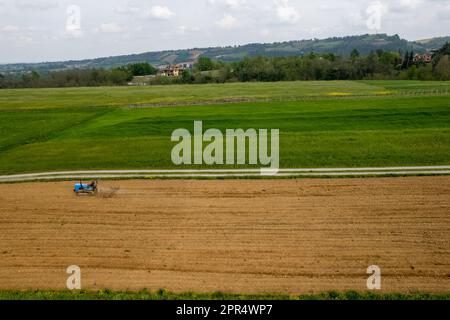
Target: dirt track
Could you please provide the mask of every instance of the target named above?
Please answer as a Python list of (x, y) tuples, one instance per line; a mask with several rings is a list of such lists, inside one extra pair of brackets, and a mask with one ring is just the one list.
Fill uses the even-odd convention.
[(384, 291), (412, 292), (417, 291), (450, 292), (450, 177), (413, 177), (411, 178), (279, 180), (171, 181), (115, 181), (101, 183), (103, 187), (121, 186), (115, 198), (77, 198), (71, 192), (72, 183), (37, 183), (0, 185), (0, 289), (65, 289), (67, 266), (75, 264), (82, 268), (82, 288), (138, 289), (145, 288), (178, 291), (272, 292), (309, 293), (330, 290), (366, 290), (366, 268), (374, 263), (382, 269), (382, 286)]

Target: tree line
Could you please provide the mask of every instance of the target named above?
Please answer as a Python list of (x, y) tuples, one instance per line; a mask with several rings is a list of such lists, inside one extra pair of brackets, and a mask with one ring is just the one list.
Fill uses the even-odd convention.
[(134, 76), (151, 75), (156, 75), (157, 69), (153, 66), (147, 63), (135, 63), (130, 65), (109, 69), (98, 68), (88, 69), (74, 69), (50, 72), (46, 74), (40, 74), (35, 71), (20, 75), (0, 75), (0, 88), (30, 88), (53, 87), (78, 87), (101, 86), (118, 86), (125, 85), (132, 80)]
[[(269, 58), (265, 57), (246, 58), (239, 62), (225, 63), (201, 57), (194, 71), (185, 71), (180, 79), (172, 79), (172, 81), (186, 83), (229, 82), (270, 81), (321, 80), (450, 80), (450, 43), (433, 53), (431, 62), (414, 61), (414, 52), (407, 52), (403, 54), (399, 52), (391, 52), (380, 50), (375, 51), (365, 56), (361, 56), (358, 50), (354, 49), (349, 56), (345, 57), (332, 54), (317, 54), (313, 53), (303, 56)], [(157, 78), (152, 82), (159, 82)]]
[(134, 76), (153, 75), (146, 84), (193, 84), (198, 83), (255, 82), (310, 80), (450, 80), (450, 43), (433, 53), (431, 62), (415, 61), (413, 52), (391, 52), (380, 50), (374, 51), (363, 57), (355, 48), (348, 57), (331, 54), (319, 54), (313, 53), (303, 56), (279, 57), (270, 58), (261, 56), (244, 59), (238, 62), (228, 62), (218, 61), (205, 57), (200, 57), (193, 69), (184, 70), (179, 77), (173, 77), (157, 76), (157, 68), (147, 63), (137, 63), (111, 69), (77, 69), (57, 71), (44, 74), (33, 72), (21, 75), (0, 75), (0, 88), (66, 87), (124, 85), (132, 81)]

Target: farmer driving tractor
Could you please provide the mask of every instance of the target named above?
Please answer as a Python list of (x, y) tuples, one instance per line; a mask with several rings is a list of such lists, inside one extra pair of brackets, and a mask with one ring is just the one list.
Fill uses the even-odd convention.
[(74, 189), (74, 193), (75, 191), (76, 195), (93, 195), (97, 194), (98, 190), (98, 182), (97, 180), (93, 180), (88, 184), (83, 184), (80, 180), (80, 183), (75, 184)]

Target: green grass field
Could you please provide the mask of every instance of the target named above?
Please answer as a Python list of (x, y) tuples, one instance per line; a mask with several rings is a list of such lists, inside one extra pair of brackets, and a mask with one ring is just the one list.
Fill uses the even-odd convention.
[[(263, 128), (280, 129), (280, 167), (338, 167), (433, 165), (450, 165), (450, 82), (389, 81), (241, 83), (220, 85), (90, 88), (0, 90), (0, 174), (83, 169), (153, 169), (174, 168), (170, 155), (174, 144), (170, 140), (171, 132), (179, 127), (193, 130), (193, 120), (203, 120), (205, 129)], [(225, 103), (230, 99), (247, 100), (239, 103)], [(181, 105), (174, 107), (159, 106), (173, 103)], [(143, 105), (147, 107), (135, 108), (130, 105)], [(203, 105), (181, 106), (195, 103)]]
[(274, 294), (248, 295), (250, 294), (230, 294), (218, 292), (212, 293), (194, 293), (190, 292), (182, 293), (174, 293), (163, 290), (152, 292), (145, 290), (137, 292), (118, 292), (107, 290), (102, 290), (97, 292), (91, 291), (69, 292), (71, 291), (0, 291), (0, 300), (155, 300), (159, 301), (164, 300), (450, 300), (450, 294), (436, 294), (418, 293), (410, 294), (388, 293), (387, 294), (370, 292), (362, 293), (353, 291), (343, 292), (337, 292), (333, 291), (314, 295), (296, 295)]

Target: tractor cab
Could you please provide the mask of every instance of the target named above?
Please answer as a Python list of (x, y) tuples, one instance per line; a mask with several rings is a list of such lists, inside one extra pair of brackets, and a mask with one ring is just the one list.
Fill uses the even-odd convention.
[(95, 180), (88, 184), (85, 184), (80, 181), (80, 182), (75, 184), (74, 187), (74, 191), (76, 195), (93, 195), (97, 194), (98, 190), (98, 181)]

